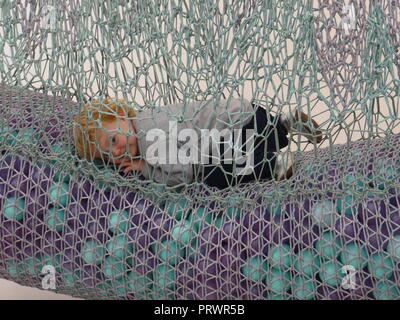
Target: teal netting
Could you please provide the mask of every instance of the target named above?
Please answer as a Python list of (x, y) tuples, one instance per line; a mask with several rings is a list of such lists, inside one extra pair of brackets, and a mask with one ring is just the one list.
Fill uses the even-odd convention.
[[(0, 276), (22, 284), (41, 288), (54, 275), (54, 291), (87, 298), (180, 299), (396, 299), (400, 296), (400, 160), (399, 153), (400, 3), (396, 1), (278, 1), (274, 0), (196, 1), (181, 0), (135, 1), (4, 1), (0, 3), (0, 251)], [(143, 136), (152, 129), (167, 128), (168, 120), (176, 121), (178, 130), (191, 129), (197, 133), (203, 128), (240, 129), (260, 119), (251, 105), (266, 109), (268, 128), (288, 124), (288, 145), (278, 145), (278, 136), (268, 139), (265, 157), (257, 158), (272, 176), (240, 184), (238, 171), (223, 166), (222, 175), (214, 178), (217, 182), (230, 175), (237, 184), (221, 190), (206, 183), (205, 166), (196, 164), (154, 165), (124, 174), (116, 161), (118, 156), (127, 158), (132, 166), (139, 159), (150, 162)], [(127, 110), (135, 110), (137, 115), (119, 117), (114, 131), (95, 115), (95, 109), (104, 117), (108, 106), (106, 98), (124, 99)], [(90, 120), (109, 138), (82, 145), (90, 159), (81, 155), (74, 133), (88, 141)], [(140, 150), (137, 154), (125, 146), (117, 151), (109, 146), (122, 141), (138, 141)], [(286, 171), (293, 156), (292, 176), (279, 182), (274, 176), (281, 165)], [(299, 111), (309, 116), (303, 123), (294, 119)], [(87, 119), (78, 123), (74, 130), (74, 117), (80, 114)], [(177, 148), (186, 154), (188, 145), (181, 143)], [(313, 120), (319, 125), (320, 134), (312, 130)], [(278, 120), (280, 115), (286, 115), (287, 122)]]

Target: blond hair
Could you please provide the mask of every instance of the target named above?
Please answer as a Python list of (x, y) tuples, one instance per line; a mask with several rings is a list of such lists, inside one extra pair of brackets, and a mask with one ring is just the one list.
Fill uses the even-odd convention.
[(101, 123), (110, 122), (114, 120), (119, 116), (123, 116), (131, 118), (136, 116), (135, 110), (131, 107), (127, 106), (124, 99), (115, 100), (108, 97), (100, 101), (97, 99), (92, 100), (83, 106), (79, 113), (74, 116), (73, 131), (74, 143), (79, 156), (88, 160), (93, 160), (96, 150), (97, 129), (101, 128)]

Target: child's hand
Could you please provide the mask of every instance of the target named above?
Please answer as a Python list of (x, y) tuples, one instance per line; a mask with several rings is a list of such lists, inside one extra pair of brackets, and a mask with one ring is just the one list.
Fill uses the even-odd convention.
[(144, 163), (143, 159), (133, 159), (126, 157), (127, 158), (118, 159), (114, 161), (116, 164), (120, 164), (121, 169), (123, 169), (123, 171), (125, 174), (129, 172), (134, 170), (137, 171), (141, 171), (144, 164)]

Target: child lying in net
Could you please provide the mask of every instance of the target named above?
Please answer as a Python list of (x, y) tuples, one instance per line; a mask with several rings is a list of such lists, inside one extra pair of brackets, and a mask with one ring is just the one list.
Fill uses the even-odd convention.
[[(157, 108), (135, 110), (127, 105), (124, 100), (115, 100), (107, 98), (102, 101), (94, 100), (86, 104), (74, 118), (73, 130), (75, 146), (79, 155), (89, 160), (101, 159), (115, 163), (126, 173), (133, 170), (141, 173), (145, 178), (171, 186), (190, 183), (201, 180), (207, 184), (222, 189), (240, 183), (263, 179), (274, 179), (281, 180), (292, 176), (293, 155), (289, 152), (278, 152), (288, 145), (288, 133), (293, 130), (307, 137), (311, 143), (321, 143), (322, 136), (319, 126), (314, 120), (309, 120), (306, 114), (298, 112), (273, 117), (262, 107), (252, 104), (245, 99), (215, 100), (167, 105)], [(246, 166), (246, 174), (239, 170), (243, 165), (243, 156), (240, 166), (233, 156), (222, 158), (227, 144), (231, 146), (241, 138), (243, 143), (241, 149), (252, 156), (251, 166)], [(176, 161), (181, 158), (193, 151), (190, 147), (197, 143), (196, 147), (200, 154), (196, 161)], [(222, 133), (214, 139), (199, 141), (206, 130)], [(252, 148), (244, 150), (245, 142), (250, 141), (247, 132), (254, 132)], [(165, 142), (164, 153), (155, 147), (155, 140)], [(189, 132), (189, 142), (178, 139), (179, 133)], [(240, 134), (235, 137), (235, 132)]]

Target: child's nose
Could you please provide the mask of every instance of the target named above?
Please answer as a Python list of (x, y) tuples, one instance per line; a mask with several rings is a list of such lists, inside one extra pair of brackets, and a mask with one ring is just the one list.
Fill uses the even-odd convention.
[(125, 135), (121, 135), (121, 136), (117, 138), (118, 143), (117, 144), (113, 150), (113, 156), (116, 157), (121, 156), (124, 152), (125, 154), (125, 149), (127, 137)]

